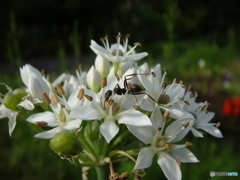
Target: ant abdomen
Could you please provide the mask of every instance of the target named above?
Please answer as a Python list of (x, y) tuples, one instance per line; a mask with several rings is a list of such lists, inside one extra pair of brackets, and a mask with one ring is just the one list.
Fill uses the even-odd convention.
[(140, 92), (144, 90), (143, 89), (140, 85), (136, 84), (131, 84), (131, 91), (130, 89), (129, 94), (136, 92)]

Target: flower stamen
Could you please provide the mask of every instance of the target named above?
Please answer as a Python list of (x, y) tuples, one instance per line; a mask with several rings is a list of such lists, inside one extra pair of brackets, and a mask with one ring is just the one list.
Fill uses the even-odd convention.
[(45, 101), (47, 104), (51, 104), (51, 101), (49, 97), (46, 93), (47, 92), (42, 92), (43, 97)]
[(84, 94), (84, 90), (85, 89), (81, 88), (78, 93), (77, 96), (78, 99), (81, 100), (83, 99)]

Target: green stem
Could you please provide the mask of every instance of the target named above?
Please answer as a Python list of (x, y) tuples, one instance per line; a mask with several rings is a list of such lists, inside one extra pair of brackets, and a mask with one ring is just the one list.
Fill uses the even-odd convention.
[(114, 74), (117, 74), (118, 72), (119, 67), (120, 63), (116, 62), (113, 63), (114, 67)]
[(109, 150), (113, 149), (113, 148), (121, 142), (124, 138), (128, 136), (130, 132), (129, 131), (125, 131), (122, 133), (118, 133), (120, 134), (122, 134), (118, 136), (113, 142), (114, 143), (111, 143), (110, 147), (109, 145)]
[(95, 167), (97, 175), (97, 180), (106, 180), (107, 178), (106, 179), (106, 174), (104, 166), (97, 166)]
[(79, 139), (83, 144), (86, 150), (94, 156), (96, 156), (95, 152), (85, 138), (84, 134), (82, 133), (79, 134)]
[(108, 149), (108, 144), (105, 140), (103, 147), (101, 155), (101, 157), (105, 157), (106, 155), (106, 153)]

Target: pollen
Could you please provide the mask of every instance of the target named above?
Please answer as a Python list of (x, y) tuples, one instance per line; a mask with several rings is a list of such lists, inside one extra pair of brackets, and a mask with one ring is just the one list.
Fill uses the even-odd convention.
[(140, 46), (142, 45), (138, 42), (134, 43), (135, 46)]
[(45, 101), (47, 104), (51, 104), (51, 101), (49, 97), (46, 93), (47, 92), (42, 92), (43, 97)]
[(101, 86), (103, 88), (107, 86), (107, 80), (105, 76), (103, 79), (102, 77)]
[(164, 118), (163, 116), (165, 123), (168, 119), (170, 114), (170, 111), (165, 111), (164, 116)]
[(181, 166), (181, 161), (178, 159), (176, 159), (177, 164), (180, 166)]
[(190, 142), (188, 140), (185, 144), (188, 146), (192, 146), (194, 145)]
[(83, 100), (82, 99), (84, 95), (84, 90), (85, 89), (81, 88), (78, 93), (77, 97), (79, 100)]
[(59, 95), (62, 96), (65, 94), (65, 90), (64, 92), (63, 88), (61, 84), (56, 84), (56, 88)]
[(84, 95), (86, 99), (87, 98), (90, 102), (91, 101), (93, 100), (93, 97), (88, 95)]
[(188, 122), (184, 124), (183, 127), (186, 128), (188, 127), (190, 123)]
[(45, 127), (49, 124), (47, 122), (43, 121), (36, 121), (34, 124), (40, 127)]
[(60, 101), (56, 95), (54, 94), (53, 93), (51, 97), (52, 101), (56, 104), (59, 104), (60, 102)]
[(116, 78), (119, 82), (120, 78), (118, 74), (115, 74), (115, 75)]

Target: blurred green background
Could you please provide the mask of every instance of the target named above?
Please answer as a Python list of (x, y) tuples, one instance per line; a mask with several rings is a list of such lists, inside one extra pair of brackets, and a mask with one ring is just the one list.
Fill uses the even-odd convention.
[[(89, 48), (91, 38), (100, 43), (99, 39), (107, 35), (113, 44), (118, 31), (124, 36), (130, 32), (130, 45), (138, 41), (143, 45), (137, 48), (138, 52), (145, 51), (149, 53), (148, 57), (138, 63), (142, 64), (146, 60), (151, 64), (161, 63), (169, 72), (166, 80), (171, 81), (172, 77), (183, 81), (185, 85), (191, 85), (192, 89), (197, 91), (199, 95), (197, 101), (201, 102), (207, 100), (210, 104), (209, 111), (217, 112), (212, 122), (221, 122), (220, 129), (223, 133), (224, 139), (216, 139), (206, 134), (204, 139), (192, 138), (191, 134), (186, 138), (194, 143), (194, 147), (189, 148), (201, 162), (196, 164), (182, 164), (183, 179), (213, 179), (209, 176), (210, 171), (221, 172), (239, 172), (240, 148), (238, 139), (240, 128), (240, 107), (237, 103), (227, 108), (234, 109), (235, 114), (231, 111), (227, 114), (223, 112), (223, 101), (230, 98), (239, 98), (240, 76), (239, 42), (240, 36), (240, 1), (234, 0), (225, 1), (213, 0), (208, 1), (172, 0), (154, 0), (150, 1), (138, 0), (117, 0), (113, 1), (107, 0), (97, 1), (65, 0), (9, 0), (3, 0), (0, 7), (0, 59), (1, 63), (0, 70), (0, 82), (4, 82), (12, 88), (16, 88), (23, 85), (19, 77), (19, 66), (29, 63), (40, 70), (45, 69), (46, 74), (51, 74), (51, 81), (57, 74), (67, 71), (73, 72), (78, 65), (82, 64), (83, 69), (87, 70), (94, 61), (95, 55)], [(36, 132), (26, 124), (18, 123), (13, 133), (13, 137), (9, 137), (7, 119), (2, 119), (0, 127), (0, 169), (1, 179), (22, 180), (81, 179), (81, 170), (76, 168), (66, 160), (62, 160), (49, 149), (47, 140), (36, 139), (32, 137)], [(149, 176), (144, 179), (165, 179), (164, 175), (158, 165), (154, 163), (154, 166), (146, 170)], [(124, 166), (130, 170), (134, 167), (130, 161), (117, 167)], [(7, 91), (2, 85), (0, 90), (1, 94)], [(228, 177), (214, 177), (214, 179), (231, 179)], [(92, 170), (90, 174), (96, 173)]]

